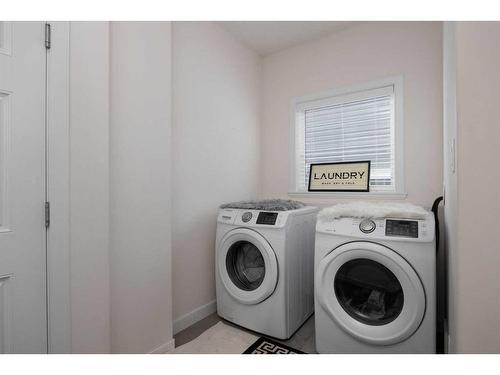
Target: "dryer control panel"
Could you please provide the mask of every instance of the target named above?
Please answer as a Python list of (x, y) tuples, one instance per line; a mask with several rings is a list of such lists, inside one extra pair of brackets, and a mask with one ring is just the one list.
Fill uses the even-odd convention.
[(372, 218), (339, 218), (329, 221), (322, 221), (318, 220), (316, 228), (317, 232), (353, 237), (357, 239), (372, 239), (398, 241), (421, 242), (430, 242), (434, 240), (435, 231), (434, 224), (434, 219), (432, 215), (428, 215), (425, 219), (416, 219), (382, 218), (378, 219)]

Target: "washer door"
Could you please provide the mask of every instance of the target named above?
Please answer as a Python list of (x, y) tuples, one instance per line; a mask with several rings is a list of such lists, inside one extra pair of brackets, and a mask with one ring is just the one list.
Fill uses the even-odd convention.
[(240, 228), (231, 231), (222, 239), (221, 244), (217, 250), (217, 264), (218, 270), (222, 283), (230, 295), (238, 301), (245, 304), (256, 304), (261, 302), (270, 296), (274, 291), (276, 287), (278, 279), (278, 267), (275, 253), (265, 238), (258, 233), (252, 230), (244, 228)]
[(350, 335), (366, 343), (380, 345), (391, 345), (405, 340), (415, 332), (423, 319), (426, 303), (423, 285), (415, 271), (405, 259), (392, 250), (379, 244), (367, 242), (351, 242), (340, 246), (331, 252), (319, 263), (315, 278), (316, 297), (321, 305), (335, 322)]

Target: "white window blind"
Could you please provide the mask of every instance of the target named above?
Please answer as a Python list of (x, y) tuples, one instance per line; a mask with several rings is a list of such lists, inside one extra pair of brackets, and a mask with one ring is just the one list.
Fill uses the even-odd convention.
[(300, 149), (296, 150), (296, 158), (297, 168), (296, 175), (298, 189), (306, 191), (309, 177), (310, 164), (334, 162), (371, 160), (371, 166), (370, 191), (393, 191), (395, 186), (394, 139), (394, 86), (388, 86), (330, 98), (324, 98), (318, 101), (301, 104), (296, 113), (298, 124), (297, 145)]

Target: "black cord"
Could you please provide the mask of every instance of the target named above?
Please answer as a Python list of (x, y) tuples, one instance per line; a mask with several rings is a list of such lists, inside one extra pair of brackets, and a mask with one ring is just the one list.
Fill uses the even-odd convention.
[[(436, 250), (436, 352), (442, 355), (445, 351), (444, 320), (446, 315), (446, 285), (444, 285), (444, 291), (440, 291), (443, 289), (439, 287), (439, 274), (446, 271), (444, 265), (440, 265), (439, 247), (440, 235), (438, 212), (440, 202), (443, 201), (443, 197), (441, 196), (436, 198), (432, 206), (432, 211), (434, 215), (435, 221)], [(444, 304), (443, 311), (441, 311), (439, 301), (442, 300)]]
[(438, 209), (440, 203), (443, 199), (443, 196), (439, 196), (441, 197), (436, 198), (432, 206), (432, 211), (434, 215), (435, 221), (435, 225), (436, 245), (436, 254), (438, 251), (439, 247), (440, 233), (439, 228)]

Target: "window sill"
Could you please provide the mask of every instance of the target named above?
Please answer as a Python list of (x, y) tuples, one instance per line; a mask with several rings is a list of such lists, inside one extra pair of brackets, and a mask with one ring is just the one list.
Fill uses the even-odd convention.
[(407, 197), (407, 193), (387, 192), (288, 192), (288, 196), (296, 198), (320, 198), (343, 199), (385, 199), (402, 200)]

